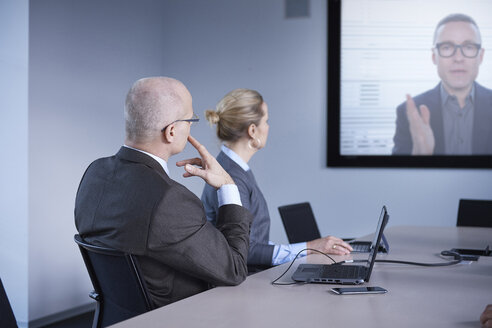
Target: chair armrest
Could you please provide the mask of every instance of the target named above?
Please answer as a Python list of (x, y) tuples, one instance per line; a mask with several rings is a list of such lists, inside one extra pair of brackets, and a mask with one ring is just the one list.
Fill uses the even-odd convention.
[(100, 297), (99, 294), (94, 291), (92, 291), (89, 293), (89, 297), (90, 297), (95, 300), (99, 302), (100, 301)]

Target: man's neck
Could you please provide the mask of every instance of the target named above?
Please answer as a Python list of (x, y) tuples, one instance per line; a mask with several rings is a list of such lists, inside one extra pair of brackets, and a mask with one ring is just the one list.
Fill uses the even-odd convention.
[(167, 152), (161, 149), (160, 149), (151, 143), (140, 143), (131, 141), (127, 139), (126, 141), (125, 139), (125, 145), (126, 145), (133, 148), (141, 150), (154, 155), (161, 158), (167, 162), (170, 156)]

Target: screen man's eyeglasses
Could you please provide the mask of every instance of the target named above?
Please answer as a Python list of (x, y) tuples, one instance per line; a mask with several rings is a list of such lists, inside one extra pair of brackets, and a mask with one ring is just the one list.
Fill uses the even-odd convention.
[(471, 43), (466, 43), (459, 45), (449, 42), (443, 42), (441, 43), (437, 43), (435, 46), (438, 52), (440, 57), (447, 58), (454, 56), (458, 48), (459, 48), (463, 56), (467, 58), (475, 58), (478, 54), (481, 48), (481, 44)]
[(192, 118), (188, 119), (179, 119), (172, 122), (167, 125), (163, 128), (162, 127), (161, 132), (164, 132), (168, 126), (177, 122), (187, 122), (191, 123), (195, 122), (199, 122), (199, 118), (197, 114), (194, 113)]

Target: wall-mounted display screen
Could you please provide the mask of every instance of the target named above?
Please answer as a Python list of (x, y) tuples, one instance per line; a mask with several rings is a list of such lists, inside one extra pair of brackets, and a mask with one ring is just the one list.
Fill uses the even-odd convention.
[(492, 11), (492, 0), (328, 0), (328, 81), (327, 85), (328, 123), (328, 166), (479, 167), (492, 167), (492, 73), (492, 54), (486, 50), (492, 48), (492, 21), (489, 16)]

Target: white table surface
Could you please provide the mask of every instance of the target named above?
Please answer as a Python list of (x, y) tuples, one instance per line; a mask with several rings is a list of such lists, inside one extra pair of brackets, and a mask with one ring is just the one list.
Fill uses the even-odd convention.
[[(365, 295), (335, 295), (328, 290), (341, 285), (311, 284), (284, 286), (274, 286), (269, 284), (287, 268), (286, 264), (250, 276), (241, 285), (234, 287), (218, 287), (117, 324), (111, 327), (123, 328), (132, 327), (232, 327), (236, 328), (247, 327), (399, 327), (480, 327), (479, 317), (486, 305), (492, 303), (492, 257), (481, 257), (478, 262), (466, 263), (445, 267), (424, 267), (396, 264), (376, 263), (370, 281), (366, 286), (381, 286), (388, 290), (387, 294)], [(396, 259), (423, 262), (445, 262), (439, 255), (442, 250), (454, 248), (483, 248), (487, 245), (492, 246), (492, 228), (420, 227), (408, 226), (388, 227), (385, 233), (390, 245), (390, 254), (378, 255), (378, 259)], [(296, 262), (281, 281), (288, 282), (298, 263), (329, 263), (328, 259), (320, 255), (311, 255)], [(335, 257), (336, 261), (352, 258), (352, 254), (347, 257)], [(368, 255), (353, 255), (355, 259)], [(371, 240), (371, 236), (365, 236), (365, 240)]]

